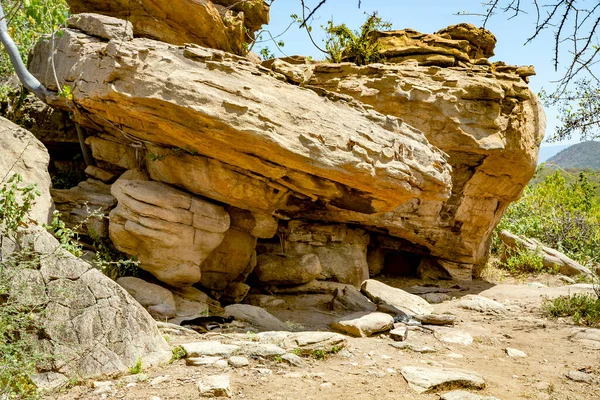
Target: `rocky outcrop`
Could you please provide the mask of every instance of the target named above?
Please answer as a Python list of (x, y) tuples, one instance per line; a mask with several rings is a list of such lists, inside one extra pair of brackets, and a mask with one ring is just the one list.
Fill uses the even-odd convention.
[(118, 201), (118, 205), (110, 214), (110, 223), (109, 230), (110, 236), (117, 249), (127, 254), (139, 257), (140, 267), (150, 272), (162, 281), (173, 286), (184, 286), (199, 282), (201, 275), (200, 265), (221, 243), (230, 224), (229, 214), (221, 207), (158, 182), (147, 181), (140, 171), (130, 170), (112, 185), (111, 191)]
[(129, 21), (133, 26), (133, 31), (136, 36), (148, 37), (172, 44), (181, 45), (192, 43), (239, 54), (247, 50), (247, 43), (254, 39), (254, 33), (269, 21), (269, 6), (262, 0), (201, 0), (197, 1), (185, 0), (174, 0), (167, 2), (148, 0), (135, 1), (121, 0), (87, 0), (67, 0), (72, 13), (94, 13), (103, 14)]
[[(309, 276), (358, 286), (369, 277), (369, 264), (374, 274), (390, 269), (432, 278), (468, 279), (485, 260), (491, 232), (509, 203), (517, 198), (535, 169), (537, 148), (544, 130), (544, 117), (538, 101), (525, 84), (533, 69), (488, 63), (496, 40), (489, 32), (462, 23), (428, 36), (410, 30), (378, 34), (387, 63), (359, 67), (352, 64), (325, 64), (279, 60), (259, 65), (232, 54), (191, 44), (179, 47), (140, 37), (125, 41), (94, 36), (90, 28), (66, 29), (53, 45), (62, 56), (55, 61), (58, 80), (73, 87), (74, 119), (94, 132), (87, 140), (95, 158), (108, 170), (143, 168), (150, 180), (146, 185), (225, 207), (232, 225), (218, 232), (199, 223), (183, 229), (184, 222), (176, 221), (179, 244), (159, 231), (176, 227), (155, 213), (144, 226), (148, 231), (134, 240), (124, 225), (135, 226), (143, 215), (126, 215), (120, 204), (111, 223), (111, 237), (118, 247), (129, 254), (140, 254), (141, 266), (169, 284), (183, 286), (198, 282), (207, 289), (222, 292), (245, 281), (257, 264), (254, 249), (258, 240), (258, 254), (284, 253), (292, 257), (315, 254), (323, 271)], [(39, 43), (30, 64), (34, 74), (52, 89), (55, 75), (46, 60), (52, 48), (47, 41)], [(189, 236), (196, 228), (222, 237), (198, 253)], [(118, 180), (112, 192), (126, 204), (141, 187), (122, 190)], [(58, 97), (52, 103), (65, 109), (73, 105)], [(149, 245), (142, 243), (157, 233), (161, 238)], [(293, 276), (296, 283), (309, 278)], [(441, 61), (432, 56), (451, 57)]]

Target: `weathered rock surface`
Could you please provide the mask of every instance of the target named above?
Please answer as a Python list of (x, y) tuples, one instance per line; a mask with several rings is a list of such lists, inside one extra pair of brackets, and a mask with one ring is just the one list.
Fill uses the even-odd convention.
[(361, 292), (351, 285), (346, 285), (345, 287), (336, 289), (333, 294), (333, 298), (331, 304), (331, 309), (336, 310), (363, 311), (372, 312), (377, 309), (377, 305), (367, 299)]
[(262, 254), (257, 257), (257, 265), (254, 271), (255, 276), (260, 284), (269, 285), (298, 285), (310, 282), (321, 275), (322, 269), (319, 257), (313, 254), (306, 254), (299, 256), (291, 256), (283, 254)]
[(133, 29), (131, 23), (118, 18), (96, 14), (86, 13), (81, 13), (72, 17), (67, 20), (67, 26), (70, 28), (78, 29), (90, 35), (109, 40), (133, 40)]
[(232, 391), (230, 385), (230, 380), (229, 375), (225, 374), (221, 375), (203, 376), (197, 383), (198, 388), (202, 397), (231, 397)]
[[(430, 142), (447, 153), (452, 167), (452, 196), (447, 200), (414, 202), (385, 215), (369, 216), (355, 216), (357, 222), (364, 223), (374, 218), (382, 225), (388, 224), (389, 233), (428, 248), (433, 256), (455, 263), (445, 266), (452, 278), (466, 279), (471, 268), (464, 264), (483, 264), (488, 245), (486, 241), (510, 202), (518, 198), (536, 169), (538, 148), (545, 130), (545, 117), (539, 101), (526, 85), (527, 76), (533, 74), (532, 68), (480, 62), (481, 58), (492, 56), (495, 39), (488, 31), (461, 23), (430, 36), (410, 30), (378, 33), (388, 63), (405, 62), (399, 65), (377, 64), (361, 67), (350, 64), (319, 64), (311, 66), (312, 74), (306, 85), (345, 95), (372, 106), (376, 111), (398, 117), (408, 124), (422, 130)], [(405, 218), (403, 224), (392, 223), (401, 216)], [(410, 148), (399, 153), (410, 157)]]
[(263, 309), (255, 306), (243, 304), (236, 304), (225, 307), (225, 314), (234, 317), (235, 319), (247, 322), (261, 331), (287, 331), (290, 329), (284, 323)]
[[(41, 317), (44, 328), (43, 347), (57, 357), (47, 370), (42, 370), (40, 380), (49, 373), (84, 378), (125, 372), (141, 358), (143, 366), (150, 366), (169, 361), (171, 356), (170, 348), (159, 331), (155, 322), (137, 301), (116, 283), (88, 264), (65, 251), (53, 236), (44, 230), (39, 229), (26, 234), (24, 242), (32, 244), (33, 250), (42, 254), (39, 270), (23, 270), (24, 276), (29, 285), (35, 282), (35, 291), (27, 290), (28, 296), (20, 296), (19, 302), (35, 301), (44, 311)], [(19, 281), (15, 278), (12, 283), (17, 285)]]
[(290, 221), (285, 228), (281, 229), (283, 239), (282, 241), (287, 254), (314, 254), (318, 256), (322, 269), (321, 273), (324, 278), (333, 280), (337, 282), (349, 284), (359, 287), (363, 281), (369, 278), (369, 269), (366, 256), (369, 237), (366, 231), (358, 229), (351, 229), (344, 225), (330, 224), (320, 224), (297, 221)]
[(465, 309), (491, 314), (505, 314), (507, 311), (506, 307), (502, 304), (496, 301), (487, 298), (482, 296), (474, 295), (466, 295), (460, 299), (457, 303), (458, 306)]
[[(306, 207), (315, 208), (327, 201), (334, 212), (351, 209), (361, 214), (370, 215), (392, 210), (415, 197), (444, 200), (449, 194), (451, 184), (444, 154), (428, 144), (423, 134), (398, 121), (341, 101), (332, 101), (315, 93), (280, 82), (277, 75), (233, 55), (197, 47), (177, 49), (155, 41), (136, 39), (117, 45), (98, 41), (79, 32), (65, 30), (65, 34), (54, 44), (58, 51), (65, 52), (56, 70), (60, 81), (74, 86), (74, 99), (84, 109), (88, 109), (97, 125), (114, 134), (89, 141), (96, 158), (130, 168), (135, 159), (134, 148), (128, 148), (122, 134), (114, 129), (115, 124), (134, 142), (148, 142), (184, 153), (180, 156), (139, 160), (148, 164), (151, 179), (156, 179), (158, 167), (174, 178), (172, 183), (192, 192), (242, 208), (270, 213), (278, 209), (289, 216), (304, 215)], [(48, 43), (38, 45), (31, 69), (43, 82), (52, 87), (53, 75), (45, 60), (49, 49)], [(394, 156), (401, 146), (412, 149), (412, 156), (402, 160)], [(181, 165), (168, 173), (160, 165), (174, 159)], [(231, 88), (243, 89), (243, 96), (231, 92)], [(83, 117), (79, 123), (90, 125), (89, 119)], [(256, 191), (265, 201), (257, 201)], [(194, 168), (182, 169), (189, 162)], [(219, 176), (211, 172), (223, 171)], [(110, 146), (121, 150), (110, 151)]]
[(432, 314), (434, 311), (434, 307), (418, 296), (406, 292), (400, 289), (394, 288), (374, 280), (366, 280), (361, 287), (361, 291), (371, 300), (376, 304), (385, 303), (395, 307), (408, 314), (413, 315)]
[(576, 329), (569, 337), (570, 340), (582, 345), (586, 348), (594, 350), (600, 350), (600, 329), (592, 328), (586, 328), (582, 329)]
[(57, 210), (61, 212), (61, 219), (72, 227), (81, 227), (77, 232), (99, 238), (108, 238), (108, 215), (117, 202), (116, 198), (110, 193), (110, 185), (95, 179), (88, 179), (69, 189), (52, 189), (51, 194)]
[(457, 387), (462, 388), (468, 388), (481, 389), (485, 388), (486, 384), (482, 376), (474, 371), (450, 368), (420, 367), (407, 366), (401, 369), (401, 373), (412, 389), (419, 393), (431, 392), (439, 388), (449, 389)]
[(230, 224), (229, 215), (222, 207), (168, 186), (162, 183), (141, 180), (140, 174), (131, 170), (114, 183), (111, 188), (111, 192), (118, 199), (118, 205), (110, 214), (110, 223), (109, 230), (110, 236), (117, 249), (130, 255), (137, 256), (140, 262), (140, 267), (150, 272), (162, 281), (173, 286), (185, 286), (198, 282), (201, 277), (200, 265), (215, 248), (221, 243)]
[(186, 351), (186, 357), (192, 358), (209, 356), (221, 356), (228, 357), (240, 350), (240, 346), (227, 344), (224, 344), (218, 341), (203, 341), (201, 342), (196, 342), (186, 343), (181, 346)]
[(187, 43), (192, 43), (240, 54), (244, 51), (243, 43), (251, 41), (254, 36), (254, 32), (269, 21), (269, 6), (262, 0), (245, 0), (241, 2), (230, 0), (205, 0), (197, 1), (177, 0), (166, 3), (149, 0), (142, 0), (133, 3), (125, 0), (110, 1), (102, 0), (85, 1), (81, 0), (68, 0), (72, 13), (92, 12), (108, 15), (129, 21), (133, 26), (133, 30), (136, 36), (150, 37), (164, 42), (180, 45)]
[(47, 168), (49, 160), (48, 152), (44, 146), (33, 134), (0, 116), (0, 147), (1, 151), (0, 162), (0, 185), (4, 185), (15, 173), (21, 175), (24, 185), (36, 183), (40, 193), (28, 217), (41, 224), (49, 223), (54, 206), (49, 191), (51, 184), (50, 176)]
[(161, 304), (167, 304), (175, 307), (175, 301), (173, 295), (169, 290), (158, 285), (152, 284), (135, 277), (121, 277), (116, 282), (122, 287), (137, 301), (144, 307)]
[(388, 314), (378, 312), (368, 313), (357, 313), (346, 316), (330, 324), (332, 328), (358, 337), (367, 337), (376, 333), (389, 331), (393, 327), (394, 321), (393, 317)]

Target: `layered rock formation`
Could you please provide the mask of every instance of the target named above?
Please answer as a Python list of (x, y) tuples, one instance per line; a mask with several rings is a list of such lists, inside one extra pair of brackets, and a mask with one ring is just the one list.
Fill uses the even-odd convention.
[(269, 21), (269, 6), (262, 0), (174, 0), (166, 1), (142, 0), (138, 1), (120, 0), (115, 1), (101, 0), (67, 0), (73, 14), (91, 12), (107, 15), (129, 21), (133, 26), (133, 33), (137, 36), (148, 37), (162, 41), (179, 45), (191, 43), (241, 54), (250, 42), (254, 40), (254, 33)]
[[(180, 47), (145, 38), (109, 39), (82, 25), (55, 39), (55, 68), (60, 83), (72, 86), (73, 101), (56, 98), (54, 105), (74, 110), (74, 119), (94, 133), (86, 140), (100, 166), (116, 173), (142, 169), (150, 181), (121, 177), (111, 191), (120, 203), (111, 216), (111, 240), (123, 251), (140, 257), (141, 266), (168, 284), (182, 287), (196, 282), (211, 290), (236, 292), (247, 278), (258, 285), (304, 283), (310, 279), (326, 279), (359, 286), (373, 272), (405, 263), (404, 270), (427, 275), (427, 268), (457, 279), (470, 279), (474, 266), (484, 262), (490, 233), (509, 203), (517, 198), (533, 172), (544, 127), (544, 117), (538, 101), (525, 84), (531, 69), (488, 63), (495, 40), (489, 32), (461, 24), (428, 36), (409, 31), (377, 34), (389, 63), (359, 67), (352, 64), (292, 64), (279, 59), (260, 66), (243, 57), (193, 44)], [(40, 42), (30, 65), (35, 75), (52, 89), (55, 75), (47, 62), (51, 49), (50, 42)], [(216, 213), (210, 218), (197, 218), (190, 205), (200, 202)], [(291, 258), (304, 268), (285, 274), (274, 273), (273, 265), (285, 266)], [(222, 222), (215, 231), (213, 217)]]

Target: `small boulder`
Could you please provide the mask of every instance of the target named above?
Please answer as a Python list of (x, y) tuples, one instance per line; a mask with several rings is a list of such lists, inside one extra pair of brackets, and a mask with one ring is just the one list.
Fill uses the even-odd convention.
[(394, 321), (393, 317), (388, 314), (377, 312), (371, 313), (357, 313), (346, 316), (337, 321), (333, 322), (331, 325), (332, 328), (354, 336), (363, 337), (367, 337), (376, 333), (388, 331), (393, 327)]
[(468, 370), (450, 368), (422, 367), (409, 366), (401, 368), (401, 373), (412, 389), (419, 393), (431, 392), (439, 388), (449, 389), (455, 387), (481, 389), (485, 388), (486, 384), (482, 376), (476, 372)]
[(228, 361), (231, 366), (235, 368), (239, 368), (244, 367), (249, 365), (249, 361), (248, 358), (240, 356), (231, 356)]
[(122, 287), (140, 304), (145, 307), (153, 306), (163, 304), (170, 306), (174, 309), (176, 305), (173, 294), (167, 289), (155, 284), (149, 283), (141, 279), (134, 277), (129, 276), (125, 277), (121, 277), (116, 282)]
[(457, 390), (449, 392), (442, 394), (440, 400), (499, 400), (498, 398), (491, 396), (484, 396), (472, 393), (462, 390)]
[(99, 37), (108, 40), (113, 40), (128, 41), (133, 39), (133, 29), (132, 24), (128, 21), (104, 15), (92, 13), (82, 13), (71, 16), (67, 21), (67, 27), (78, 29), (89, 35)]
[(367, 312), (372, 312), (377, 310), (377, 306), (369, 300), (357, 289), (353, 286), (347, 285), (342, 288), (335, 289), (331, 305), (331, 309), (336, 310), (358, 311)]
[(198, 388), (202, 397), (231, 397), (232, 393), (230, 385), (230, 380), (229, 375), (225, 374), (221, 375), (206, 376), (201, 378), (197, 383)]
[(405, 326), (400, 326), (390, 331), (390, 338), (396, 341), (403, 341), (407, 339), (408, 333), (408, 328)]
[(433, 306), (420, 297), (406, 292), (400, 289), (394, 288), (375, 280), (370, 279), (363, 282), (361, 290), (367, 297), (375, 303), (386, 303), (391, 305), (410, 315), (427, 314), (432, 314), (434, 311)]
[(185, 351), (188, 358), (192, 358), (208, 356), (216, 356), (229, 357), (236, 352), (240, 350), (240, 346), (234, 345), (224, 344), (218, 341), (205, 341), (201, 342), (183, 343), (181, 346)]
[(527, 354), (524, 352), (520, 350), (512, 348), (506, 348), (505, 350), (508, 356), (514, 358), (522, 358), (527, 357)]
[(252, 325), (261, 331), (289, 331), (287, 325), (263, 309), (255, 306), (243, 304), (236, 304), (225, 307), (225, 316), (232, 316), (237, 320), (244, 321)]

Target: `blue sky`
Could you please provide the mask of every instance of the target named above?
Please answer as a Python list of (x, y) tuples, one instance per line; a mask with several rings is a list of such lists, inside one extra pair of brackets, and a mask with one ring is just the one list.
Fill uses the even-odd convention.
[[(412, 28), (423, 33), (432, 33), (452, 24), (468, 22), (481, 27), (483, 19), (479, 16), (456, 15), (460, 12), (480, 13), (484, 11), (481, 0), (463, 0), (459, 1), (429, 0), (408, 1), (404, 0), (363, 0), (359, 10), (357, 0), (328, 0), (322, 8), (318, 10), (313, 26), (313, 36), (318, 44), (322, 45), (324, 36), (320, 27), (333, 17), (334, 23), (345, 23), (352, 28), (358, 28), (365, 19), (364, 13), (377, 10), (382, 17), (393, 24), (393, 29)], [(523, 45), (535, 30), (535, 20), (534, 9), (529, 9), (529, 14), (510, 19), (508, 14), (498, 14), (489, 21), (486, 27), (496, 35), (498, 41), (492, 61), (503, 61), (508, 64), (525, 65), (534, 65), (537, 75), (530, 78), (530, 87), (536, 92), (543, 88), (552, 89), (552, 82), (562, 77), (561, 68), (567, 65), (559, 65), (558, 73), (554, 71), (553, 60), (553, 36), (551, 31), (544, 32), (538, 39), (527, 45)], [(300, 0), (275, 0), (271, 7), (271, 23), (263, 28), (268, 29), (274, 36), (284, 31), (291, 21), (290, 14), (301, 14)], [(284, 50), (287, 55), (297, 54), (323, 58), (323, 54), (311, 44), (305, 32), (295, 25), (279, 38), (285, 42)], [(546, 109), (548, 121), (547, 136), (553, 131), (557, 123), (555, 110)], [(278, 56), (284, 56), (275, 50), (274, 44), (268, 42), (256, 44), (254, 51), (266, 46)], [(306, 6), (313, 8), (320, 0), (305, 0)], [(578, 138), (552, 145), (562, 145), (579, 142)], [(563, 51), (562, 56), (564, 60), (568, 61), (569, 54)], [(529, 6), (531, 1), (526, 0), (521, 2)]]

